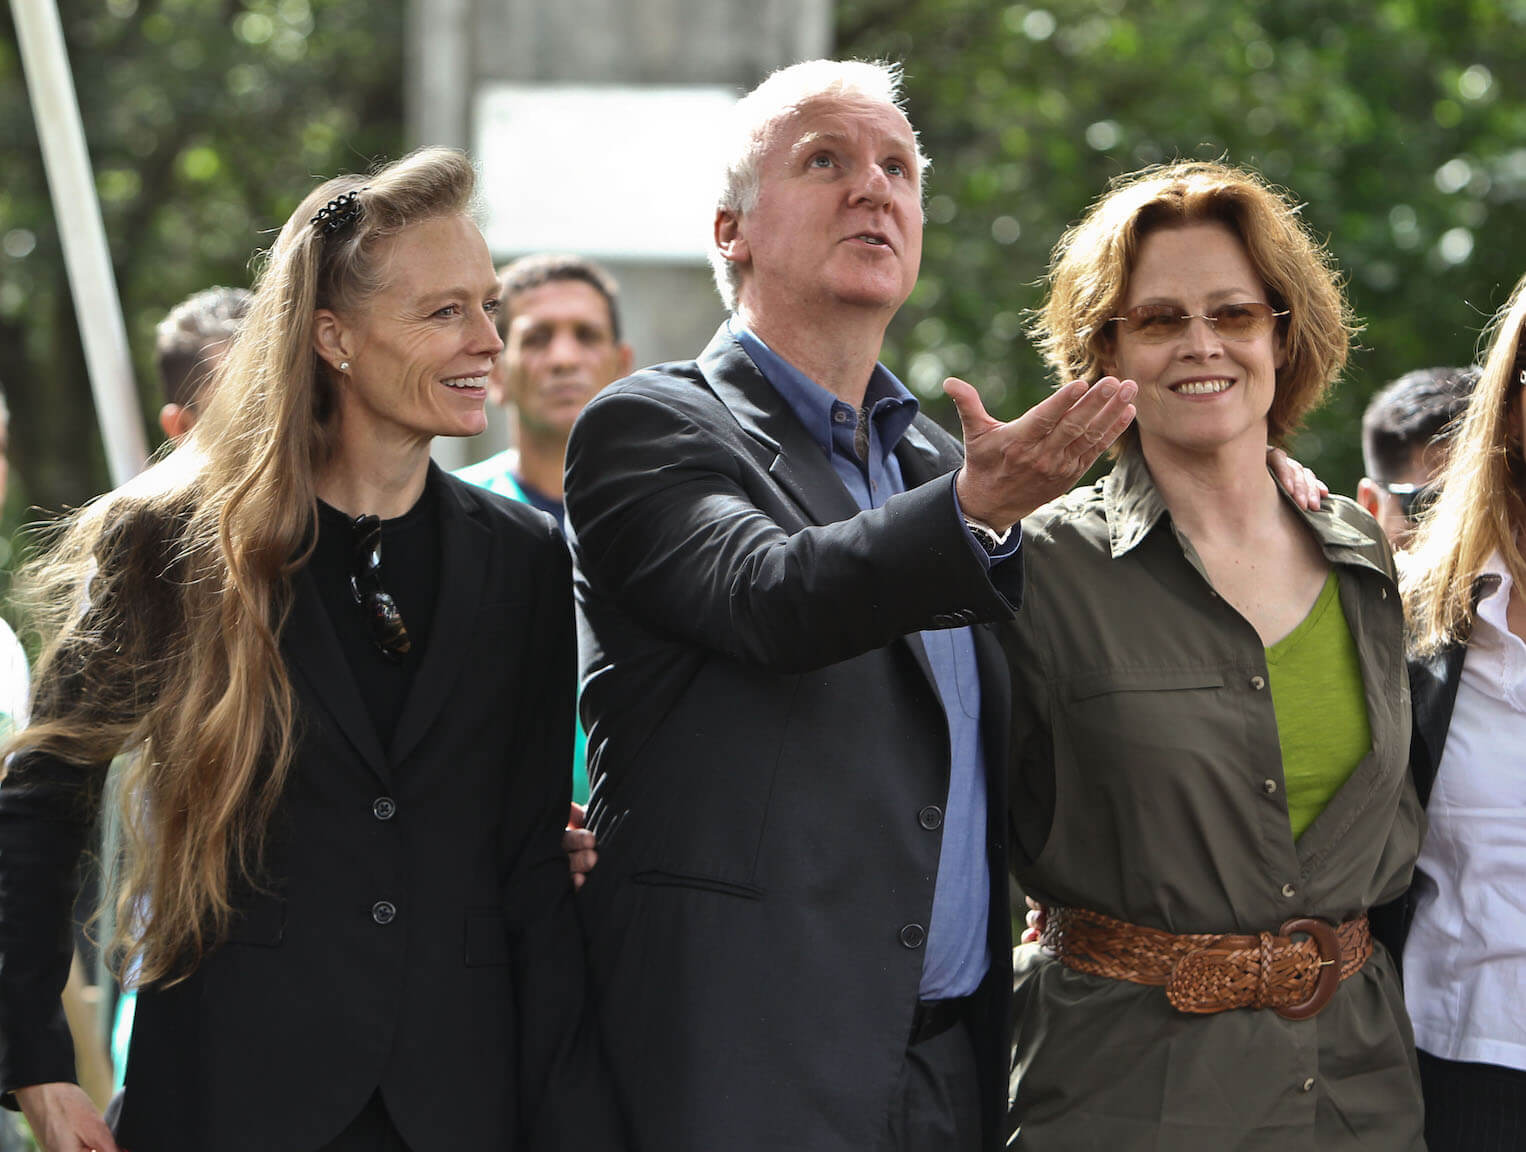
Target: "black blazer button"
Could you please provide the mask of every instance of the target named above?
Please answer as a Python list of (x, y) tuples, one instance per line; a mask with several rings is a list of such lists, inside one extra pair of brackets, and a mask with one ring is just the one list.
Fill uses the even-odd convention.
[(900, 930), (899, 937), (903, 946), (909, 949), (916, 949), (922, 946), (926, 938), (926, 930), (922, 925), (915, 923), (909, 923)]
[(918, 817), (918, 821), (923, 828), (929, 830), (936, 830), (942, 825), (944, 813), (938, 805), (929, 805), (920, 810)]
[(375, 902), (371, 910), (373, 921), (381, 926), (391, 923), (397, 915), (397, 908), (389, 901), (383, 900)]
[(376, 820), (385, 821), (389, 820), (395, 815), (397, 808), (395, 801), (391, 797), (383, 796), (374, 800), (372, 808)]

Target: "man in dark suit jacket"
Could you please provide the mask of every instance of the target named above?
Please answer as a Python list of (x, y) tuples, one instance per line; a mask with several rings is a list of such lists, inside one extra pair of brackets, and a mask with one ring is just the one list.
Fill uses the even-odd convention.
[(968, 384), (946, 385), (961, 410), (969, 461), (877, 359), (885, 327), (914, 285), (921, 250), (921, 157), (889, 67), (817, 61), (778, 72), (738, 106), (733, 158), (715, 222), (717, 282), (733, 315), (696, 362), (658, 367), (614, 385), (586, 408), (570, 441), (566, 493), (574, 556), (599, 864), (583, 889), (601, 1023), (621, 1102), (640, 1152), (997, 1148), (1003, 1127), (1009, 986), (1003, 781), (1009, 685), (991, 623), (1008, 618), (1020, 596), (1017, 519), (1070, 486), (1131, 418), (1131, 385), (1070, 386), (1011, 426), (991, 420)]

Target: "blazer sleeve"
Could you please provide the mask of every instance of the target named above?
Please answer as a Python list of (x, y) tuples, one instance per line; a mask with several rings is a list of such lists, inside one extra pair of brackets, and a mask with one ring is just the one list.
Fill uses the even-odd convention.
[(914, 632), (1010, 618), (1021, 587), (1021, 563), (1015, 558), (990, 570), (972, 550), (952, 497), (952, 474), (935, 478), (843, 521), (788, 532), (762, 505), (761, 486), (777, 483), (738, 437), (743, 436), (717, 401), (713, 418), (635, 390), (618, 388), (595, 399), (579, 418), (568, 448), (566, 499), (581, 574), (599, 594), (612, 596), (644, 626), (753, 665), (784, 673), (813, 670), (868, 652)]
[(71, 915), (80, 859), (97, 812), (104, 765), (84, 769), (49, 757), (20, 753), (0, 785), (0, 1094), (0, 1103), (15, 1108), (14, 1089), (35, 1084), (76, 1080), (74, 1053), (61, 1001), (72, 954)]
[[(530, 833), (510, 865), (505, 887), (506, 919), (517, 930), (514, 966), (517, 1058), (522, 1147), (537, 1152), (574, 1148), (603, 1152), (624, 1146), (589, 1007), (584, 944), (562, 840), (570, 803), (575, 690), (575, 646), (569, 557), (559, 532), (544, 547), (535, 599), (529, 607), (533, 627), (521, 658), (520, 683), (529, 687), (520, 703), (522, 721), (509, 767), (533, 778), (534, 786), (510, 792), (518, 797), (533, 796)], [(509, 813), (507, 819), (523, 827), (523, 816)]]

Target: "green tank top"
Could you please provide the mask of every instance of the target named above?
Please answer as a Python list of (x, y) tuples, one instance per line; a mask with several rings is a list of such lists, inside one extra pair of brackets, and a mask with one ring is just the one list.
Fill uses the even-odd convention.
[(1298, 838), (1316, 818), (1370, 750), (1371, 734), (1358, 652), (1339, 602), (1337, 573), (1332, 569), (1311, 612), (1290, 634), (1265, 650), (1283, 765), (1285, 792), (1293, 835)]

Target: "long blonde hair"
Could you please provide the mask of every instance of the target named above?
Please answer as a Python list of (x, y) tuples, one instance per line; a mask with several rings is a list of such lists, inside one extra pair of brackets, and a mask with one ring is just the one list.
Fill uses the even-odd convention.
[[(380, 242), (414, 222), (468, 211), (475, 185), (471, 164), (460, 152), (427, 148), (365, 176), (340, 176), (313, 190), (285, 223), (257, 279), (252, 306), (210, 389), (204, 413), (180, 447), (138, 477), (45, 530), (43, 551), (18, 576), (19, 597), (44, 645), (35, 667), (33, 722), (6, 747), (18, 783), (44, 772), (99, 790), (105, 762), (130, 751), (119, 787), (125, 846), (111, 947), (119, 962), (137, 958), (139, 983), (172, 981), (186, 976), (229, 928), (239, 887), (260, 887), (264, 835), (279, 802), (295, 749), (299, 717), (278, 642), (291, 600), (291, 579), (310, 553), (316, 508), (314, 475), (333, 453), (334, 387), (312, 344), (315, 308), (355, 309), (381, 287)], [(357, 190), (358, 216), (331, 230), (313, 219), (331, 201)]]
[(1446, 460), (1437, 480), (1440, 496), (1422, 519), (1402, 568), (1401, 586), (1409, 620), (1411, 652), (1423, 656), (1467, 637), (1473, 622), (1473, 584), (1492, 555), (1498, 552), (1516, 587), (1526, 587), (1526, 563), (1519, 535), (1526, 530), (1526, 463), (1520, 407), (1526, 363), (1526, 279), (1524, 275), (1485, 331), (1483, 341), (1488, 348), (1482, 372), (1456, 433), (1449, 440)]

